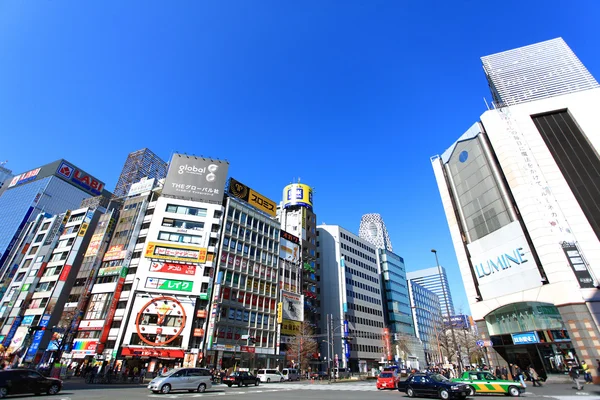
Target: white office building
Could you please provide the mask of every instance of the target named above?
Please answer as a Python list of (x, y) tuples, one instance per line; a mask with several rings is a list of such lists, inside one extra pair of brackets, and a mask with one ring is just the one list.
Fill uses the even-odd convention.
[[(600, 291), (600, 202), (600, 115), (596, 107), (600, 102), (600, 88), (575, 65), (570, 70), (564, 63), (566, 59), (551, 46), (540, 44), (534, 54), (529, 47), (483, 58), (484, 65), (493, 60), (497, 74), (491, 76), (493, 94), (501, 107), (489, 110), (441, 155), (431, 158), (472, 314), (482, 338), (492, 340), (490, 363), (497, 365), (512, 362), (524, 367), (531, 364), (544, 375), (561, 374), (569, 363), (585, 360), (589, 363), (600, 357)], [(501, 91), (500, 66), (511, 64), (511, 87)], [(529, 79), (538, 75), (552, 79), (552, 91), (547, 80), (539, 80), (539, 87)], [(531, 97), (522, 100), (517, 93), (531, 93)], [(522, 52), (523, 58), (513, 58)]]
[[(317, 257), (321, 275), (321, 332), (327, 332), (327, 314), (331, 315), (333, 321), (330, 328), (333, 333), (333, 353), (329, 351), (330, 356), (334, 363), (340, 367), (349, 368), (354, 372), (366, 372), (373, 368), (377, 368), (384, 359), (384, 350), (383, 331), (385, 327), (377, 248), (363, 239), (339, 226), (333, 225), (318, 225), (317, 229), (318, 243)], [(321, 353), (328, 354), (327, 346), (322, 344)], [(343, 339), (347, 337), (353, 338), (349, 341)]]

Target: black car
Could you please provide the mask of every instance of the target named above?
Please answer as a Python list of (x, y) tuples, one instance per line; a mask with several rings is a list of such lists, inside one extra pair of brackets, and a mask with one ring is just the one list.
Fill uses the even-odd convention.
[(248, 372), (234, 372), (229, 375), (223, 378), (223, 382), (229, 387), (233, 385), (237, 385), (238, 387), (252, 385), (259, 386), (260, 382), (259, 378), (255, 376)]
[(25, 369), (10, 369), (8, 370), (0, 370), (0, 398), (4, 398), (8, 395), (32, 393), (38, 395), (44, 393), (51, 395), (59, 393), (62, 388), (62, 381), (58, 379), (50, 378), (45, 377), (36, 371)]
[(311, 379), (320, 380), (325, 380), (329, 378), (329, 374), (325, 371), (317, 371), (319, 372), (314, 372), (310, 374)]
[(398, 390), (405, 393), (410, 397), (420, 396), (437, 397), (446, 400), (452, 397), (466, 398), (469, 392), (468, 386), (463, 384), (452, 382), (440, 374), (418, 373), (409, 376), (405, 381), (398, 382)]

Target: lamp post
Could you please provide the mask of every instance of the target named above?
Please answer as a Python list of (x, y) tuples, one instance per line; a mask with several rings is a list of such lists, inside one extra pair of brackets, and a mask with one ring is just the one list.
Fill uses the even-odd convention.
[[(437, 252), (434, 248), (431, 251), (435, 256), (438, 273), (443, 294), (446, 311), (448, 318), (450, 319), (449, 305), (446, 290), (444, 283), (442, 279), (442, 274), (441, 269), (438, 258)], [(459, 368), (462, 373), (462, 369), (463, 371), (461, 357), (458, 350), (456, 337), (453, 325), (450, 324), (451, 335), (452, 335), (454, 351), (456, 355)]]

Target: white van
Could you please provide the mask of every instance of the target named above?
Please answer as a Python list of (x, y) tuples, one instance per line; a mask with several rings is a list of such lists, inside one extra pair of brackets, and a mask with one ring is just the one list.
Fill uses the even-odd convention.
[(347, 368), (334, 368), (333, 370), (335, 379), (342, 379), (349, 378), (350, 376), (350, 370)]
[(265, 383), (274, 382), (282, 382), (286, 379), (284, 377), (278, 370), (274, 369), (259, 369), (257, 373), (257, 377), (259, 378), (261, 382), (267, 382)]
[(286, 381), (299, 381), (300, 379), (300, 375), (298, 370), (296, 369), (289, 368), (285, 368), (281, 371), (283, 376)]

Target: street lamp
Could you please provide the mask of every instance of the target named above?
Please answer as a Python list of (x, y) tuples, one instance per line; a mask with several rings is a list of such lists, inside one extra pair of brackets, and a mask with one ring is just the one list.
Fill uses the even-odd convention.
[[(437, 251), (433, 248), (431, 251), (435, 256), (438, 273), (443, 294), (446, 311), (448, 318), (450, 319), (449, 305), (446, 290), (446, 288), (442, 279), (442, 274), (441, 269), (438, 258)], [(456, 337), (453, 325), (450, 323), (450, 328), (452, 336), (454, 350), (456, 355), (459, 368), (462, 372), (462, 363), (460, 354), (458, 350)]]

